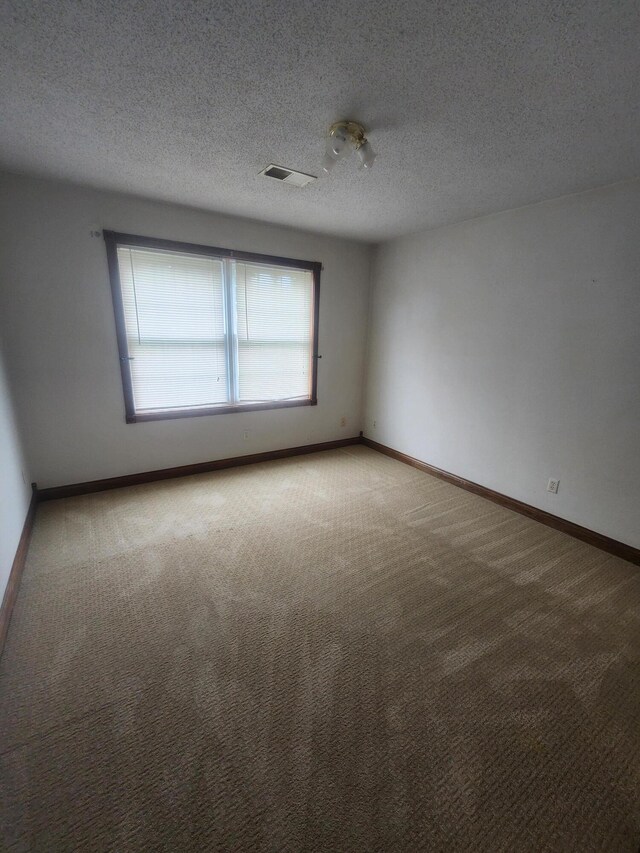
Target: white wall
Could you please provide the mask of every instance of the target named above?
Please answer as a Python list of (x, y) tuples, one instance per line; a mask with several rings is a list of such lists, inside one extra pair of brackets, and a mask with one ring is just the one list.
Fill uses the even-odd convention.
[(22, 452), (3, 354), (0, 347), (0, 601), (2, 600), (24, 524), (31, 497), (31, 488)]
[[(446, 470), (628, 543), (640, 547), (640, 184), (637, 180), (391, 241), (376, 250), (369, 341), (365, 434), (373, 439)], [(547, 479), (553, 476), (561, 478), (559, 495), (546, 493)]]
[[(9, 364), (15, 379), (15, 397), (31, 472), (40, 488), (354, 436), (362, 429), (362, 379), (368, 297), (370, 248), (366, 245), (255, 222), (66, 184), (6, 174), (0, 176), (0, 273), (5, 284), (0, 294), (0, 324), (3, 328)], [(119, 231), (319, 261), (323, 262), (320, 297), (318, 406), (126, 425), (104, 241), (89, 236), (92, 225)], [(250, 431), (249, 441), (242, 440), (245, 429)], [(341, 416), (347, 417), (347, 426), (340, 427)]]

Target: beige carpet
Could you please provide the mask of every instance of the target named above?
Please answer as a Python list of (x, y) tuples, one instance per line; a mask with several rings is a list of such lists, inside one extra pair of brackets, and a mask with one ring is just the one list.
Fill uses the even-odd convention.
[(5, 850), (72, 851), (491, 851), (637, 851), (640, 838), (640, 570), (627, 563), (361, 446), (41, 505), (0, 671), (1, 841)]

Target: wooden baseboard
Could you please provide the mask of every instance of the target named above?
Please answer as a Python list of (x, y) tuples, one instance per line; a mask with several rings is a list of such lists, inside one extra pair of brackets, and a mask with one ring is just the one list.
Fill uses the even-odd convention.
[(19, 587), (24, 568), (34, 522), (38, 500), (37, 490), (33, 484), (33, 492), (10, 573), (0, 609), (0, 656), (2, 653)]
[(389, 447), (378, 443), (366, 437), (362, 437), (361, 442), (370, 448), (487, 499), (592, 545), (602, 550), (640, 566), (640, 550), (562, 518), (443, 470)]
[(162, 480), (176, 478), (289, 457), (339, 448), (360, 443), (360, 436), (350, 438), (242, 456), (152, 471), (93, 481), (43, 489), (38, 492), (38, 499), (43, 501), (76, 496)]

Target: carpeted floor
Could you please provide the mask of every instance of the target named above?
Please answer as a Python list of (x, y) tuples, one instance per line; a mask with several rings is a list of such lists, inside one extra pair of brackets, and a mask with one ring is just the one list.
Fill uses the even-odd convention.
[(1, 847), (18, 851), (408, 851), (563, 851), (637, 851), (640, 840), (640, 572), (636, 567), (361, 446), (44, 504), (39, 508), (32, 543), (0, 670)]

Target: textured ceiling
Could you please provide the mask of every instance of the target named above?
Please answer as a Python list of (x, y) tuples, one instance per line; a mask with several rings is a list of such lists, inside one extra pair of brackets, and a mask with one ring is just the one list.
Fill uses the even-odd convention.
[[(0, 163), (6, 167), (370, 241), (529, 203), (640, 175), (640, 3), (636, 0), (477, 1), (377, 0), (371, 2), (324, 0), (221, 0), (217, 2), (72, 0), (16, 0), (4, 3), (0, 25)], [(361, 173), (351, 159), (303, 190), (280, 184), (256, 174), (270, 162), (319, 175), (324, 133), (331, 122), (343, 116), (361, 120), (379, 157), (371, 173)]]

